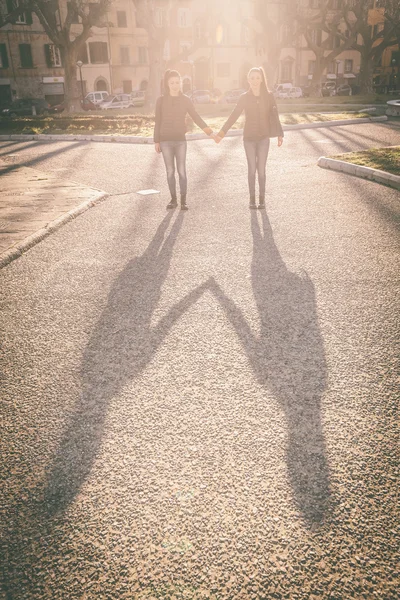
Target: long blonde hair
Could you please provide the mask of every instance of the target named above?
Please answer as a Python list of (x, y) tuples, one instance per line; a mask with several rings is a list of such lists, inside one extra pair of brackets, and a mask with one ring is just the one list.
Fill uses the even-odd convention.
[(264, 93), (268, 93), (269, 92), (266, 75), (263, 67), (261, 66), (259, 67), (254, 67), (249, 70), (247, 77), (249, 77), (252, 72), (256, 72), (260, 74), (262, 79), (261, 85), (261, 89)]

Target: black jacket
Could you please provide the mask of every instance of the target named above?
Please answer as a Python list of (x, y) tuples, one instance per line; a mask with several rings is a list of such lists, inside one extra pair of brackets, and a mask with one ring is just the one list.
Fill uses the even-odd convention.
[(237, 104), (218, 135), (223, 138), (228, 131), (245, 110), (245, 123), (243, 135), (244, 140), (255, 141), (268, 137), (283, 137), (283, 132), (278, 113), (275, 99), (272, 93), (261, 92), (260, 96), (255, 96), (251, 90), (241, 95)]
[(213, 132), (201, 118), (190, 99), (182, 93), (178, 96), (173, 96), (167, 95), (159, 97), (156, 104), (154, 136), (154, 142), (158, 143), (162, 141), (185, 141), (186, 127), (186, 116), (188, 113), (195, 123), (209, 135)]

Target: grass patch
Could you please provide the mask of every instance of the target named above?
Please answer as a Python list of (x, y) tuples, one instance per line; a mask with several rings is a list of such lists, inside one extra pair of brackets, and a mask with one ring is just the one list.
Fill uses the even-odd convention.
[(394, 146), (396, 147), (382, 148), (373, 148), (368, 150), (332, 156), (331, 158), (336, 159), (358, 165), (365, 166), (375, 169), (381, 170), (395, 175), (400, 176), (400, 146)]
[[(129, 135), (152, 137), (154, 128), (154, 116), (138, 114), (132, 115), (109, 115), (83, 114), (72, 114), (68, 115), (57, 115), (45, 117), (21, 117), (13, 119), (4, 117), (0, 119), (0, 133), (7, 134), (29, 133), (42, 134), (69, 134), (116, 135), (120, 136)], [(282, 124), (295, 124), (321, 122), (343, 119), (352, 119), (370, 116), (362, 112), (354, 114), (343, 112), (335, 113), (287, 113), (281, 115)], [(219, 131), (227, 119), (227, 115), (205, 118), (206, 123), (215, 131)], [(188, 132), (196, 132), (200, 131), (189, 117), (187, 124)], [(244, 115), (234, 124), (233, 129), (242, 129), (244, 124)]]

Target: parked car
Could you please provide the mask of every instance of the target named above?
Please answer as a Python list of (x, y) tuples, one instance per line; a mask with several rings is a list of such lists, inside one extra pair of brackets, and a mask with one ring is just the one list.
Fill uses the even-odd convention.
[(284, 83), (282, 84), (278, 84), (274, 86), (273, 92), (274, 96), (279, 99), (290, 98), (289, 94), (290, 90), (294, 87), (291, 83)]
[(33, 108), (34, 106), (37, 115), (48, 115), (49, 113), (50, 106), (45, 99), (24, 98), (22, 99), (18, 99), (14, 101), (7, 107), (2, 109), (1, 114), (4, 116), (9, 116), (13, 118), (19, 116), (29, 116), (33, 114)]
[(100, 103), (104, 101), (109, 95), (110, 94), (106, 91), (98, 91), (94, 92), (90, 92), (85, 96), (85, 100), (87, 100), (91, 102), (96, 106), (99, 108)]
[(303, 97), (303, 93), (301, 88), (299, 87), (293, 87), (289, 89), (287, 93), (289, 98), (299, 98)]
[(240, 97), (246, 91), (243, 89), (233, 89), (235, 90), (230, 90), (224, 93), (220, 98), (218, 102), (222, 104), (236, 104), (238, 101)]
[(351, 96), (353, 93), (353, 91), (350, 85), (346, 84), (341, 84), (343, 85), (339, 85), (336, 89), (336, 95), (343, 96)]
[(211, 91), (207, 90), (196, 90), (190, 95), (191, 99), (194, 104), (206, 104), (211, 103), (212, 99)]
[[(81, 108), (85, 111), (94, 110), (92, 111), (97, 110), (97, 108), (95, 104), (94, 104), (86, 98), (85, 99), (80, 101)], [(66, 105), (65, 102), (63, 102), (56, 105), (54, 105), (50, 106), (49, 111), (51, 113), (61, 113), (66, 109)]]
[(145, 91), (141, 90), (136, 90), (138, 91), (132, 91), (130, 95), (132, 106), (143, 106), (145, 102)]
[(325, 97), (332, 96), (336, 95), (336, 82), (334, 81), (326, 81), (322, 86), (321, 91), (323, 96)]
[(100, 107), (102, 110), (113, 109), (119, 109), (128, 108), (134, 105), (133, 104), (130, 94), (119, 94), (117, 95), (109, 95), (104, 101), (100, 103)]

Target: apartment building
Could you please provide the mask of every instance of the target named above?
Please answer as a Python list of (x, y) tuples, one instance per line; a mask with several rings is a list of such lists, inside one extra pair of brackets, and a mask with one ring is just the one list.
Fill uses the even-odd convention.
[[(297, 86), (306, 85), (312, 78), (316, 62), (315, 54), (308, 48), (304, 36), (296, 35), (282, 16), (289, 0), (275, 0), (267, 3), (270, 18), (276, 25), (276, 38), (280, 45), (271, 76), (271, 59), (260, 41), (263, 25), (258, 21), (257, 0), (180, 0), (172, 3), (158, 1), (154, 15), (155, 23), (164, 39), (164, 50), (158, 66), (160, 75), (167, 68), (176, 68), (182, 73), (184, 90), (195, 89), (217, 89), (221, 92), (246, 86), (246, 74), (252, 66), (263, 65), (270, 76), (270, 83), (291, 83)], [(84, 93), (95, 90), (104, 90), (115, 93), (146, 89), (149, 77), (149, 60), (147, 31), (138, 27), (133, 0), (114, 0), (101, 27), (93, 27), (91, 36), (82, 47), (78, 59), (83, 64), (77, 71), (79, 87)], [(35, 14), (23, 13), (16, 23), (0, 28), (0, 103), (24, 96), (45, 97), (51, 104), (62, 101), (64, 93), (64, 70), (59, 49), (49, 40)], [(340, 83), (347, 81), (357, 86), (360, 70), (360, 56), (357, 51), (349, 49), (336, 56), (329, 64), (322, 79), (332, 79)], [(375, 84), (382, 87), (397, 86), (400, 59), (398, 45), (387, 49), (375, 71)], [(370, 13), (371, 31), (383, 30), (383, 12), (372, 5)], [(296, 0), (305, 16), (313, 17), (318, 9), (318, 0)], [(313, 33), (315, 43), (320, 46), (327, 34), (316, 29)], [(59, 19), (65, 18), (67, 0), (59, 0)], [(332, 16), (340, 7), (340, 0), (331, 0)], [(9, 11), (9, 0), (4, 0), (0, 5), (0, 10)], [(72, 34), (80, 32), (79, 17), (72, 28)], [(342, 24), (342, 31), (346, 36), (346, 26)]]
[[(132, 0), (116, 0), (112, 5), (102, 27), (94, 27), (91, 36), (82, 47), (78, 59), (83, 63), (81, 70), (77, 69), (80, 89), (85, 93), (94, 90), (105, 90), (111, 92), (129, 92), (136, 89), (145, 89), (148, 81), (148, 72), (147, 37), (145, 31), (136, 27), (134, 8)], [(61, 53), (44, 32), (39, 20), (34, 13), (23, 13), (15, 23), (7, 25), (0, 29), (0, 104), (21, 97), (44, 97), (52, 104), (60, 102), (64, 99), (64, 72)], [(57, 18), (64, 19), (66, 14), (66, 0), (60, 0)], [(72, 34), (78, 34), (80, 30), (78, 17), (71, 30)], [(0, 9), (7, 13), (13, 8), (8, 2), (0, 5)]]

